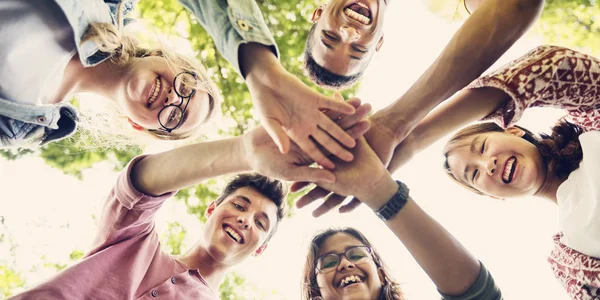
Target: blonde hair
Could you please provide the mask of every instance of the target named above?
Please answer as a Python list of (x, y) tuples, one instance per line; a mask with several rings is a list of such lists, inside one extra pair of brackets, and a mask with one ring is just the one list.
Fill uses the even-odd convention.
[[(108, 55), (111, 62), (115, 65), (124, 68), (131, 66), (136, 59), (148, 56), (157, 56), (165, 58), (168, 64), (172, 67), (185, 72), (195, 73), (199, 78), (196, 88), (207, 90), (209, 97), (209, 112), (203, 124), (214, 116), (220, 109), (221, 98), (217, 86), (210, 78), (206, 70), (199, 60), (176, 52), (157, 41), (160, 46), (153, 49), (143, 48), (136, 37), (124, 33), (124, 7), (123, 2), (118, 5), (117, 12), (117, 25), (106, 23), (95, 23), (91, 24), (86, 37), (81, 43), (93, 40), (100, 51)], [(180, 140), (188, 142), (198, 139), (201, 135), (201, 131), (196, 129), (182, 133), (168, 133), (157, 130), (151, 130), (145, 129), (141, 131), (133, 129), (128, 122), (127, 117), (121, 109), (111, 101), (103, 108), (96, 106), (89, 109), (81, 109), (81, 117), (80, 128), (84, 130), (89, 137), (84, 143), (93, 146), (104, 148), (120, 147), (132, 145), (146, 144), (157, 140)]]

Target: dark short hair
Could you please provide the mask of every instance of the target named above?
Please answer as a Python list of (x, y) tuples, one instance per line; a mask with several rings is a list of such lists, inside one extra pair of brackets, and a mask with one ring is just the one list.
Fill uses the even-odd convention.
[(316, 84), (325, 88), (336, 90), (351, 86), (357, 82), (363, 74), (363, 70), (356, 74), (348, 76), (336, 74), (323, 67), (316, 62), (312, 54), (312, 45), (311, 41), (314, 33), (315, 24), (313, 24), (307, 36), (306, 40), (304, 56), (304, 65), (308, 73), (310, 80)]
[(227, 184), (220, 196), (215, 201), (215, 206), (220, 205), (226, 198), (237, 190), (245, 187), (253, 189), (266, 197), (274, 203), (277, 207), (277, 222), (274, 224), (273, 229), (265, 241), (267, 243), (276, 231), (280, 222), (287, 212), (286, 197), (288, 193), (288, 188), (287, 183), (258, 174), (254, 173), (245, 173), (243, 174), (239, 174)]

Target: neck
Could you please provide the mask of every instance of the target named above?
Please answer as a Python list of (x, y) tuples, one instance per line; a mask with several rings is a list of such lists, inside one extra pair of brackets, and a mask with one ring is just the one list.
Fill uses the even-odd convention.
[(546, 178), (544, 182), (540, 188), (534, 195), (539, 196), (557, 204), (557, 192), (558, 188), (566, 179), (560, 179), (550, 172), (548, 172)]
[(77, 54), (68, 62), (63, 79), (56, 94), (49, 97), (49, 103), (58, 103), (69, 99), (69, 96), (79, 93), (91, 93), (99, 95), (111, 100), (118, 99), (120, 93), (125, 90), (122, 86), (121, 77), (119, 76), (123, 71), (108, 60), (93, 67), (83, 67)]
[(224, 277), (230, 266), (224, 264), (214, 259), (204, 247), (198, 244), (186, 253), (176, 257), (176, 259), (186, 265), (190, 269), (197, 269), (202, 276), (207, 282), (209, 286), (213, 291), (217, 292), (222, 281), (223, 281)]

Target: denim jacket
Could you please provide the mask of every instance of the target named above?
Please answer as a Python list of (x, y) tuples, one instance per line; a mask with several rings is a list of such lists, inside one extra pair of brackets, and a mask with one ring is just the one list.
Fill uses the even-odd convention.
[(259, 43), (271, 47), (275, 55), (279, 58), (279, 51), (272, 35), (267, 26), (260, 10), (255, 0), (178, 0), (182, 4), (192, 12), (198, 20), (201, 25), (205, 28), (212, 37), (218, 50), (230, 63), (237, 72), (241, 74), (238, 56), (238, 51), (241, 44), (253, 42)]
[[(0, 98), (0, 148), (16, 147), (21, 148), (36, 148), (47, 143), (58, 140), (70, 135), (75, 131), (78, 118), (76, 109), (68, 103), (61, 103), (53, 105), (37, 105), (18, 103)], [(104, 0), (106, 6), (102, 4), (101, 0), (54, 0), (64, 13), (68, 22), (73, 29), (76, 47), (82, 63), (85, 67), (94, 66), (109, 58), (108, 54), (98, 51), (98, 46), (92, 41), (80, 42), (85, 39), (90, 24), (99, 22), (116, 24), (116, 12), (117, 6), (121, 1), (125, 1), (124, 6), (125, 12), (129, 12), (134, 6), (134, 0)], [(90, 5), (98, 2), (102, 5), (91, 5)]]

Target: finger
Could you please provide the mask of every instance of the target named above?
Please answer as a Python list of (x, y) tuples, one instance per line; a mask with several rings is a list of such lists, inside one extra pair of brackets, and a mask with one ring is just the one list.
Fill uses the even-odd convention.
[(311, 185), (311, 182), (293, 182), (290, 187), (290, 192), (294, 193), (298, 192)]
[(326, 196), (331, 192), (329, 191), (319, 187), (315, 187), (305, 195), (300, 198), (296, 203), (296, 207), (300, 209), (310, 204), (315, 201), (320, 199)]
[(343, 102), (344, 100), (343, 95), (340, 93), (336, 91), (335, 91), (332, 96), (333, 99)]
[(352, 161), (353, 155), (349, 151), (345, 149), (341, 146), (326, 133), (322, 130), (318, 130), (313, 136), (314, 139), (326, 150), (330, 153), (341, 159), (345, 161)]
[(332, 161), (325, 156), (317, 147), (313, 141), (308, 137), (303, 137), (301, 138), (294, 134), (292, 134), (292, 138), (304, 153), (310, 157), (313, 161), (327, 169), (333, 169), (335, 166)]
[(366, 118), (371, 110), (371, 105), (369, 104), (364, 104), (357, 108), (355, 114), (349, 115), (345, 115), (340, 118), (335, 122), (343, 129), (347, 129), (364, 119)]
[(269, 135), (273, 140), (279, 149), (281, 153), (286, 153), (289, 151), (290, 145), (289, 137), (288, 136), (283, 129), (279, 121), (275, 120), (271, 118), (266, 118), (264, 121), (264, 127)]
[(365, 119), (360, 122), (346, 131), (352, 138), (357, 139), (364, 135), (370, 128), (371, 124), (369, 120)]
[(319, 121), (318, 125), (321, 129), (327, 133), (333, 138), (338, 141), (342, 144), (347, 147), (354, 147), (356, 143), (354, 139), (335, 123), (323, 114), (322, 113)]
[[(344, 114), (336, 111), (328, 110), (324, 110), (323, 113), (329, 118), (334, 121), (346, 115)], [(356, 109), (358, 109), (361, 105), (361, 100), (358, 98), (353, 98), (345, 102), (351, 105)]]
[(331, 194), (330, 196), (326, 198), (324, 203), (322, 204), (316, 209), (312, 212), (313, 217), (319, 217), (325, 214), (342, 203), (346, 197), (336, 194)]
[(354, 197), (353, 197), (351, 201), (348, 203), (340, 207), (338, 211), (341, 213), (347, 213), (352, 211), (362, 204), (362, 203), (358, 198)]
[(325, 169), (308, 167), (309, 166), (295, 166), (285, 170), (284, 174), (286, 178), (283, 179), (290, 181), (315, 182), (321, 182), (334, 183), (336, 178), (332, 172)]
[(352, 114), (356, 111), (355, 110), (353, 106), (345, 102), (339, 101), (322, 96), (323, 97), (318, 98), (318, 102), (317, 104), (320, 110), (321, 109), (326, 109), (335, 111), (340, 112), (346, 114)]

